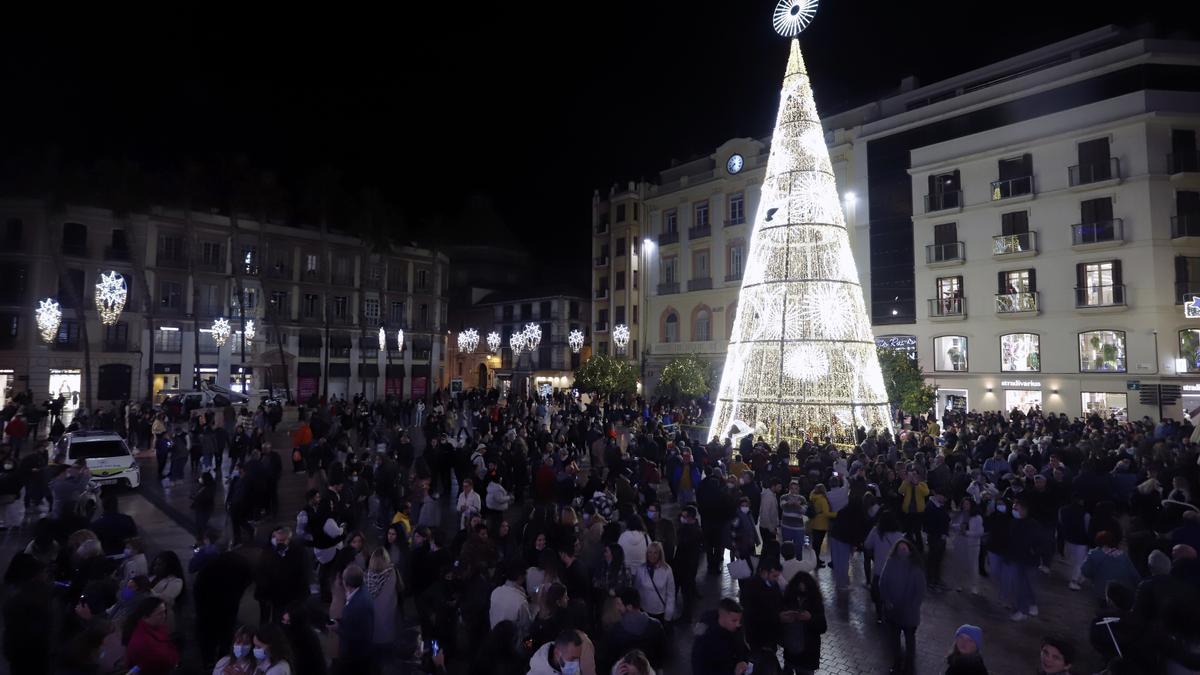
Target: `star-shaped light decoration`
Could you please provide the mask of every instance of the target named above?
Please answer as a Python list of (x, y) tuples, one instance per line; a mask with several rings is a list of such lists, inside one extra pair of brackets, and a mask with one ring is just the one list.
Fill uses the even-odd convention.
[(211, 329), (214, 341), (219, 349), (227, 342), (231, 334), (231, 327), (229, 321), (223, 317), (214, 320)]
[(39, 308), (35, 311), (36, 321), (42, 340), (48, 343), (52, 342), (56, 339), (62, 319), (62, 312), (59, 303), (50, 298), (40, 300)]
[(124, 277), (115, 271), (111, 271), (106, 274), (102, 273), (99, 281), (95, 287), (95, 301), (102, 325), (114, 325), (118, 320), (127, 300), (127, 287)]
[(569, 334), (568, 339), (568, 343), (573, 353), (579, 353), (584, 345), (585, 337), (582, 331), (578, 329), (574, 329)]
[(1184, 314), (1185, 318), (1193, 319), (1200, 318), (1200, 296), (1192, 296), (1191, 300), (1184, 304)]
[(524, 329), (524, 338), (525, 346), (531, 351), (536, 350), (540, 344), (542, 337), (542, 331), (540, 326), (535, 323), (527, 323)]
[(514, 359), (517, 358), (526, 347), (526, 336), (524, 332), (516, 332), (511, 335), (509, 341), (509, 345), (513, 353)]
[(398, 346), (397, 348), (399, 352), (403, 352), (404, 348), (404, 333), (403, 329), (397, 329), (397, 342)]
[(458, 334), (458, 344), (460, 352), (467, 353), (473, 353), (478, 346), (479, 342), (479, 335), (476, 329), (472, 328), (468, 328)]
[(628, 326), (624, 324), (616, 324), (613, 329), (612, 336), (614, 343), (617, 348), (618, 352), (623, 353), (630, 340), (630, 331)]
[(380, 351), (385, 351), (387, 346), (387, 339), (386, 330), (381, 326), (378, 332), (378, 343)]
[(486, 339), (487, 346), (492, 353), (498, 352), (501, 346), (502, 338), (498, 332), (493, 331), (489, 333)]
[(244, 333), (246, 340), (253, 340), (256, 334), (256, 326), (254, 320), (250, 319), (245, 322)]

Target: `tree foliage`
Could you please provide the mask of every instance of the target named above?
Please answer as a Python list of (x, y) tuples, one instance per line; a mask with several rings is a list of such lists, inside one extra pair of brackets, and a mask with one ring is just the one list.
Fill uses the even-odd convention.
[(598, 354), (592, 356), (578, 368), (575, 374), (575, 385), (581, 392), (596, 393), (605, 396), (616, 394), (632, 394), (636, 392), (637, 384), (637, 374), (631, 363), (618, 359)]
[(708, 393), (712, 383), (712, 374), (710, 364), (701, 357), (694, 355), (686, 355), (671, 359), (663, 369), (658, 389), (659, 395), (674, 399), (682, 397), (698, 397)]
[(904, 351), (884, 348), (878, 348), (878, 355), (889, 400), (891, 404), (909, 413), (921, 415), (934, 406), (936, 395), (935, 388), (926, 384), (917, 361)]

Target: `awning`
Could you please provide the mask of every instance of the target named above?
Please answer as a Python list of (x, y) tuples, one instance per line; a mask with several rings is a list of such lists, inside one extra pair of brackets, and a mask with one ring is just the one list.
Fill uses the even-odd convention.
[(301, 362), (297, 364), (297, 377), (321, 377), (321, 363), (305, 362)]
[(301, 332), (299, 336), (299, 346), (303, 348), (307, 347), (320, 348), (322, 343), (321, 337), (319, 333), (309, 332)]
[(388, 364), (385, 369), (386, 377), (390, 379), (403, 378), (404, 376), (404, 368), (403, 364)]
[(379, 369), (378, 364), (359, 364), (358, 371), (359, 377), (366, 378), (378, 378), (379, 374)]
[(336, 377), (350, 378), (351, 374), (350, 364), (346, 363), (329, 363), (329, 375), (331, 378)]
[(350, 335), (343, 333), (334, 333), (330, 335), (330, 347), (336, 349), (340, 348), (343, 349), (350, 349), (352, 341)]

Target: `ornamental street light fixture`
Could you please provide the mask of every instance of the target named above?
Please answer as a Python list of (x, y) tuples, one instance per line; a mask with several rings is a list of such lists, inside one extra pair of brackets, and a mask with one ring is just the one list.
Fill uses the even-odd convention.
[(459, 333), (457, 339), (460, 352), (469, 354), (474, 352), (479, 343), (479, 335), (476, 329), (470, 328)]
[(40, 301), (39, 307), (35, 311), (36, 321), (42, 340), (47, 343), (51, 343), (56, 339), (62, 320), (62, 312), (59, 303), (49, 297)]
[(214, 341), (219, 349), (224, 346), (231, 334), (231, 327), (229, 321), (222, 317), (214, 320), (211, 331)]
[(106, 274), (102, 273), (99, 281), (95, 286), (95, 300), (102, 325), (109, 326), (116, 324), (125, 305), (127, 298), (127, 287), (124, 277), (115, 271), (111, 271)]
[(486, 339), (487, 345), (489, 349), (492, 353), (497, 353), (501, 347), (502, 338), (498, 332), (493, 331), (489, 333)]
[(535, 323), (527, 323), (524, 329), (524, 336), (526, 347), (531, 351), (537, 350), (542, 338), (542, 331), (540, 326)]
[(612, 335), (614, 343), (619, 353), (624, 353), (630, 339), (630, 331), (628, 326), (624, 324), (616, 324), (613, 329)]
[(585, 337), (582, 331), (578, 329), (574, 329), (569, 334), (568, 339), (568, 343), (573, 353), (579, 353), (584, 345)]

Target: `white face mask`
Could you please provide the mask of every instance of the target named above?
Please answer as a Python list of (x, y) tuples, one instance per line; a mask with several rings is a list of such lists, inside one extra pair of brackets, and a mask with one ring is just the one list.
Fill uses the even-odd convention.
[(253, 652), (254, 656), (257, 661), (267, 661), (267, 653), (266, 649), (254, 647)]
[(236, 659), (241, 659), (245, 658), (250, 651), (250, 646), (245, 644), (235, 644), (233, 647), (233, 653)]
[(742, 513), (749, 513), (750, 511), (750, 507), (748, 506), (743, 506), (739, 508)]

